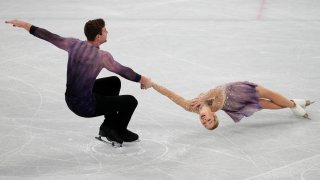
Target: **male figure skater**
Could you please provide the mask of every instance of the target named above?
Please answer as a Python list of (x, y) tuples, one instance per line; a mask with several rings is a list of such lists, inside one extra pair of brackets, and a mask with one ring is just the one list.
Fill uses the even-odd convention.
[(121, 76), (131, 81), (137, 82), (141, 82), (141, 88), (145, 89), (150, 88), (152, 84), (150, 79), (137, 73), (130, 68), (126, 67), (115, 61), (109, 52), (99, 49), (99, 46), (107, 41), (108, 32), (103, 19), (95, 19), (87, 22), (84, 27), (84, 32), (88, 41), (83, 41), (73, 38), (65, 38), (52, 33), (47, 30), (30, 24), (30, 23), (19, 20), (14, 20), (6, 21), (7, 24), (11, 24), (15, 27), (23, 28), (35, 36), (51, 43), (57, 47), (68, 52), (67, 79), (65, 98), (67, 104), (70, 110), (81, 117), (94, 117), (104, 115), (105, 119), (100, 128), (99, 135), (108, 138), (108, 140), (115, 142), (121, 145), (123, 141), (128, 142), (138, 140), (139, 136), (135, 133), (131, 132), (127, 128), (132, 115), (138, 103), (135, 97), (128, 95), (119, 95), (121, 87), (121, 82), (119, 78), (115, 76), (96, 79), (101, 70), (104, 68)]

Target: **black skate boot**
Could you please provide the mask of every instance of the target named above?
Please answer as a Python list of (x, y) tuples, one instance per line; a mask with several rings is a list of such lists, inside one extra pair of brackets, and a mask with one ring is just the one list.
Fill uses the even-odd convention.
[(137, 134), (130, 131), (126, 129), (124, 133), (121, 135), (123, 136), (121, 136), (124, 142), (131, 142), (136, 141), (140, 138), (139, 137)]
[(102, 128), (100, 127), (98, 140), (102, 140), (101, 137), (106, 137), (108, 141), (110, 141), (113, 146), (122, 147), (123, 140), (118, 133), (118, 132), (113, 129), (112, 129), (108, 127), (104, 127)]

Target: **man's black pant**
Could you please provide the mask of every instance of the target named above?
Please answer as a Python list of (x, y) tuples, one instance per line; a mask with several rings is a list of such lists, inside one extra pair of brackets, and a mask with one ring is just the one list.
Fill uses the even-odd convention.
[(121, 82), (119, 78), (115, 76), (103, 78), (96, 80), (94, 85), (93, 92), (95, 96), (96, 100), (96, 104), (97, 116), (104, 115), (105, 119), (100, 128), (108, 127), (118, 131), (118, 133), (123, 134), (127, 128), (128, 125), (134, 111), (138, 104), (136, 98), (130, 95), (119, 95), (121, 87)]

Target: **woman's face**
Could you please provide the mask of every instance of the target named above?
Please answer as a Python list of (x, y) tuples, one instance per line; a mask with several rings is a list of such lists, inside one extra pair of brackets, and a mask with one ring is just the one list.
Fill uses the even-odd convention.
[(217, 123), (213, 116), (214, 114), (211, 110), (209, 106), (207, 105), (205, 105), (201, 107), (199, 111), (199, 115), (200, 121), (203, 126), (208, 129), (212, 129), (215, 124)]

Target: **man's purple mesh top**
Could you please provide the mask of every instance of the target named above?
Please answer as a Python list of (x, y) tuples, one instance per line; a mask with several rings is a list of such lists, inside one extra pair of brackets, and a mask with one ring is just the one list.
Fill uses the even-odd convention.
[(30, 33), (35, 36), (51, 43), (57, 47), (68, 52), (67, 80), (65, 96), (68, 107), (77, 115), (85, 117), (91, 117), (96, 116), (95, 99), (92, 92), (95, 81), (102, 68), (104, 68), (134, 82), (140, 82), (141, 76), (128, 67), (126, 67), (115, 61), (109, 52), (101, 50), (97, 47), (92, 45), (86, 41), (82, 41), (74, 38), (64, 38), (50, 32), (45, 29), (34, 26), (30, 27)]

